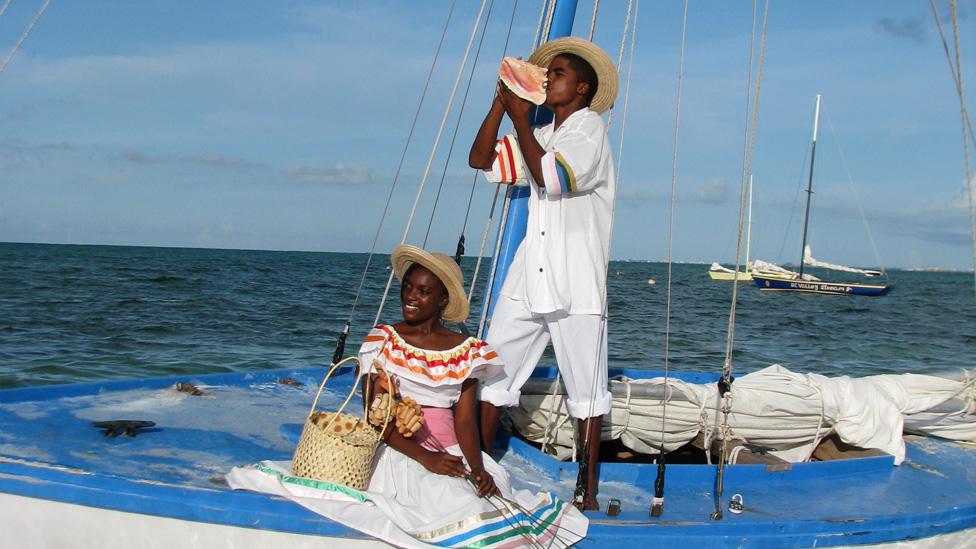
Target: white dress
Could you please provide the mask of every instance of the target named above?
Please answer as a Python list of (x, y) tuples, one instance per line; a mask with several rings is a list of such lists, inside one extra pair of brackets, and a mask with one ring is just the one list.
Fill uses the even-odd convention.
[[(231, 487), (266, 492), (286, 497), (326, 517), (401, 547), (520, 547), (525, 546), (568, 547), (586, 536), (589, 521), (576, 508), (547, 492), (537, 493), (512, 489), (507, 473), (488, 454), (482, 454), (485, 469), (494, 479), (502, 496), (479, 498), (469, 480), (431, 473), (419, 463), (389, 446), (381, 445), (377, 451), (370, 483), (365, 491), (291, 476), (290, 463), (263, 462), (257, 465), (235, 469), (226, 477)], [(367, 370), (379, 365), (397, 378), (400, 393), (416, 400), (422, 405), (446, 408), (458, 400), (463, 381), (492, 373), (502, 365), (493, 350), (481, 340), (470, 338), (457, 347), (443, 351), (429, 351), (408, 345), (390, 325), (372, 329), (358, 355)], [(463, 457), (459, 445), (440, 445), (444, 451)]]

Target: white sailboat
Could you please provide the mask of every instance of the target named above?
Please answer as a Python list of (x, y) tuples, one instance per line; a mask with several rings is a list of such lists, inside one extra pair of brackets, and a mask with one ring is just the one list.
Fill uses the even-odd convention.
[(709, 277), (713, 280), (729, 281), (733, 280), (752, 281), (750, 255), (752, 216), (753, 190), (753, 178), (750, 174), (748, 191), (749, 199), (745, 262), (745, 267), (743, 271), (737, 271), (725, 267), (716, 262), (712, 263), (708, 271)]
[(870, 284), (842, 281), (825, 281), (818, 279), (810, 279), (804, 272), (804, 265), (808, 265), (832, 270), (860, 274), (867, 276), (880, 276), (883, 272), (860, 269), (818, 261), (814, 259), (807, 243), (813, 180), (821, 105), (821, 95), (817, 94), (816, 99), (808, 181), (803, 236), (801, 247), (802, 252), (798, 272), (795, 273), (773, 266), (780, 270), (770, 274), (754, 272), (752, 278), (759, 290), (779, 292), (795, 292), (828, 295), (854, 295), (883, 296), (890, 292), (892, 286), (888, 284)]

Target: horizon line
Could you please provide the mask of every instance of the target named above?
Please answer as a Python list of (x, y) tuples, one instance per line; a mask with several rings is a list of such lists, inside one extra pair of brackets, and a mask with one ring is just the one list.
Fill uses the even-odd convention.
[[(368, 254), (368, 251), (309, 250), (295, 249), (234, 248), (219, 247), (164, 245), (130, 244), (80, 243), (21, 241), (0, 241), (0, 245), (7, 244), (55, 246), (90, 246), (145, 248), (198, 250), (267, 252), (278, 253), (322, 253), (345, 254)], [(933, 266), (915, 267), (902, 267), (894, 266), (886, 269), (886, 271), (929, 272), (962, 273), (973, 274), (973, 269), (960, 269), (948, 267)], [(661, 259), (631, 258), (611, 258), (611, 261), (620, 262), (667, 263), (667, 260)], [(672, 264), (699, 265), (710, 265), (714, 261), (700, 260), (672, 260)], [(379, 252), (372, 252), (376, 255), (390, 255), (389, 253)], [(462, 257), (476, 258), (476, 255), (466, 255)], [(792, 263), (784, 263), (781, 265), (792, 265)], [(484, 259), (492, 256), (483, 256)]]

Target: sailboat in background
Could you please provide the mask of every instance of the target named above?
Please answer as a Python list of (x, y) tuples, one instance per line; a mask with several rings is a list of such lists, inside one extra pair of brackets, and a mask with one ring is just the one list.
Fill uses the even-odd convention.
[(747, 232), (746, 242), (745, 265), (744, 271), (737, 272), (733, 269), (729, 269), (716, 262), (712, 263), (708, 271), (709, 277), (713, 280), (729, 281), (733, 280), (752, 281), (751, 270), (750, 253), (752, 218), (753, 186), (753, 177), (750, 175), (748, 191), (749, 197)]
[(812, 257), (812, 253), (806, 241), (808, 231), (816, 148), (819, 124), (821, 96), (817, 94), (816, 100), (806, 205), (799, 271), (795, 273), (780, 268), (774, 273), (756, 271), (751, 275), (758, 289), (766, 291), (781, 291), (810, 293), (832, 295), (858, 295), (879, 296), (886, 295), (893, 287), (889, 284), (869, 284), (822, 280), (804, 274), (804, 265), (808, 265), (838, 271), (861, 274), (867, 276), (878, 276), (884, 273), (880, 271), (866, 270), (818, 261)]

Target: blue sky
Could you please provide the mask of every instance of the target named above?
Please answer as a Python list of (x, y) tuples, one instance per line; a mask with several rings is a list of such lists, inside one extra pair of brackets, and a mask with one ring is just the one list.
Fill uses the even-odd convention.
[[(0, 80), (0, 241), (366, 252), (371, 245), (451, 3), (437, 2), (62, 1), (55, 0)], [(756, 184), (752, 254), (768, 260), (795, 261), (799, 254), (801, 198), (816, 93), (824, 94), (825, 115), (818, 151), (811, 242), (819, 259), (869, 266), (877, 265), (857, 204), (865, 211), (884, 267), (972, 268), (958, 101), (928, 2), (920, 1), (776, 2), (771, 6), (753, 168)], [(674, 259), (684, 261), (734, 260), (753, 2), (695, 1), (689, 11), (679, 144)], [(657, 260), (666, 258), (681, 2), (645, 2), (639, 11), (636, 49), (623, 148), (613, 257)], [(466, 214), (474, 176), (466, 166), (467, 148), (488, 105), (512, 10), (512, 0), (496, 0), (463, 113), (459, 113), (468, 73), (464, 74), (407, 241), (422, 243), (443, 173), (443, 182), (428, 247), (452, 251)], [(379, 241), (381, 253), (399, 242), (481, 2), (459, 0)], [(0, 20), (0, 51), (5, 57), (43, 0), (14, 0)], [(627, 3), (603, 0), (595, 40), (617, 57)], [(973, 106), (976, 0), (960, 1), (964, 81)], [(508, 52), (527, 57), (536, 26), (540, 1), (519, 1)], [(466, 232), (469, 253), (476, 253), (493, 196), (494, 187), (477, 179)], [(588, 30), (593, 2), (580, 0), (576, 35)], [(611, 133), (618, 142), (622, 116), (616, 113)], [(860, 200), (855, 201), (844, 159)], [(459, 123), (453, 154), (447, 152)]]

